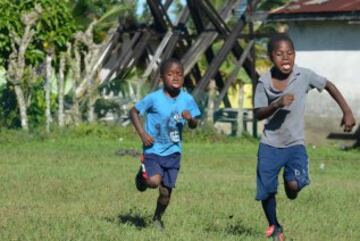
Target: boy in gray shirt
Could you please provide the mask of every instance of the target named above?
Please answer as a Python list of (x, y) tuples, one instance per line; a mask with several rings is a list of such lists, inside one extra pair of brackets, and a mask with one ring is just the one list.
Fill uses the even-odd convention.
[(286, 34), (277, 34), (268, 42), (268, 54), (270, 59), (273, 63), (273, 67), (259, 79), (256, 89), (254, 102), (256, 119), (261, 120), (266, 119), (263, 135), (259, 145), (257, 171), (257, 190), (256, 199), (262, 202), (262, 206), (269, 224), (266, 232), (266, 236), (281, 241), (285, 240), (282, 228), (277, 219), (276, 214), (276, 203), (275, 194), (277, 193), (278, 179), (278, 175), (281, 169), (284, 168), (284, 174), (283, 174), (285, 189), (288, 198), (292, 200), (296, 198), (299, 191), (304, 187), (310, 183), (308, 175), (308, 159), (305, 147), (304, 138), (304, 121), (305, 101), (308, 91), (315, 88), (320, 92), (324, 89), (329, 93), (339, 106), (343, 113), (342, 123), (345, 132), (350, 132), (355, 124), (355, 120), (350, 108), (341, 94), (334, 84), (310, 70), (294, 65), (295, 53), (293, 42)]

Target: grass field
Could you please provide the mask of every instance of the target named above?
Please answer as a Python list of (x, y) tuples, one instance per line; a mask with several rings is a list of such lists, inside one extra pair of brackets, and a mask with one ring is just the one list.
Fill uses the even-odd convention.
[[(86, 241), (107, 240), (164, 240), (197, 240), (266, 240), (263, 234), (267, 224), (259, 203), (254, 200), (257, 140), (226, 138), (216, 138), (204, 135), (200, 137), (188, 133), (185, 137), (184, 152), (181, 170), (171, 203), (164, 217), (166, 232), (160, 232), (151, 226), (151, 220), (157, 195), (157, 190), (150, 190), (143, 193), (137, 192), (134, 185), (134, 176), (138, 168), (139, 163), (137, 159), (129, 155), (119, 155), (119, 150), (133, 149), (139, 151), (140, 143), (131, 130), (126, 129), (93, 131), (89, 130), (50, 136), (32, 136), (19, 132), (0, 132), (0, 240), (82, 240)], [(343, 151), (331, 147), (309, 148), (310, 164), (312, 184), (304, 190), (296, 201), (286, 200), (283, 188), (279, 189), (278, 200), (278, 212), (279, 220), (284, 226), (287, 240), (306, 241), (355, 241), (360, 240), (360, 154), (359, 150)]]

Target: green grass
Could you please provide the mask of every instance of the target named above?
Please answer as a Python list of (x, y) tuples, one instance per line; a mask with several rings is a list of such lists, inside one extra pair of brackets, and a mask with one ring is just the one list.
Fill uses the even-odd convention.
[[(0, 240), (93, 240), (164, 240), (195, 240), (266, 240), (263, 235), (266, 225), (266, 221), (259, 203), (254, 200), (257, 140), (244, 140), (207, 135), (196, 138), (194, 134), (187, 133), (181, 170), (171, 202), (164, 219), (167, 229), (162, 233), (151, 227), (151, 220), (157, 196), (157, 190), (149, 190), (143, 193), (137, 192), (134, 185), (134, 176), (140, 164), (136, 157), (116, 155), (119, 149), (135, 149), (139, 151), (140, 144), (133, 131), (113, 129), (109, 131), (102, 129), (94, 131), (88, 126), (85, 131), (70, 131), (50, 136), (24, 134), (20, 132), (0, 132)], [(325, 147), (309, 150), (312, 184), (302, 191), (298, 199), (294, 201), (287, 200), (283, 190), (279, 188), (278, 201), (278, 216), (285, 229), (287, 240), (306, 241), (338, 240), (355, 241), (360, 240), (360, 180), (359, 176), (360, 152), (355, 150), (345, 152), (332, 147)], [(320, 164), (325, 166), (322, 170)]]

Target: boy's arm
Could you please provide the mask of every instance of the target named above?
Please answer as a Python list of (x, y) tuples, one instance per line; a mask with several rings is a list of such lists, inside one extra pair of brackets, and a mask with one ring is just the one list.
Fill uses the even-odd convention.
[(278, 99), (272, 102), (268, 106), (255, 109), (255, 115), (258, 120), (262, 120), (267, 118), (274, 114), (277, 110), (283, 107), (288, 106), (294, 101), (294, 95), (290, 94), (285, 94)]
[(327, 80), (325, 87), (326, 90), (337, 103), (341, 109), (343, 113), (343, 116), (341, 122), (341, 126), (344, 126), (344, 131), (346, 132), (350, 132), (355, 125), (355, 119), (353, 115), (351, 110), (346, 101), (340, 92), (337, 88), (332, 82), (328, 81)]
[(189, 111), (183, 111), (182, 113), (182, 117), (186, 120), (187, 120), (189, 128), (194, 129), (197, 127), (197, 123), (198, 123), (197, 119), (193, 118), (190, 113)]
[(152, 145), (154, 140), (153, 139), (150, 135), (147, 134), (142, 125), (139, 115), (139, 111), (134, 107), (132, 107), (129, 113), (131, 121), (135, 128), (144, 145), (147, 146), (148, 146)]

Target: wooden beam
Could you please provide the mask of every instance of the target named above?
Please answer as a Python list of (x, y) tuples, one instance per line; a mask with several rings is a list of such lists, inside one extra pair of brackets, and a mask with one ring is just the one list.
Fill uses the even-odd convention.
[(115, 65), (116, 67), (112, 69), (104, 80), (102, 84), (103, 84), (109, 81), (115, 77), (123, 76), (123, 72), (126, 68), (130, 68), (133, 64), (135, 64), (137, 61), (141, 56), (146, 48), (151, 37), (151, 33), (148, 31), (143, 31), (136, 34), (135, 34), (131, 40), (126, 44), (124, 44), (119, 57), (119, 61)]
[(169, 17), (166, 13), (166, 11), (160, 0), (147, 0), (148, 5), (153, 16), (155, 24), (156, 27), (159, 32), (166, 32), (169, 26), (173, 26)]
[(152, 70), (156, 67), (156, 63), (159, 62), (160, 57), (166, 46), (170, 38), (173, 34), (172, 30), (168, 30), (166, 34), (161, 41), (156, 50), (154, 55), (152, 56), (151, 60), (146, 69), (142, 77), (142, 79), (146, 79), (151, 74)]
[(166, 0), (163, 6), (164, 6), (165, 11), (167, 11), (169, 8), (173, 1), (174, 0)]
[(240, 19), (233, 29), (230, 35), (221, 48), (214, 59), (209, 66), (207, 71), (198, 85), (195, 89), (193, 93), (194, 97), (198, 99), (207, 86), (210, 80), (210, 79), (214, 77), (214, 75), (226, 58), (229, 52), (230, 52), (234, 45), (237, 40), (237, 36), (238, 32), (242, 31), (245, 25), (245, 22), (241, 19)]
[(215, 104), (215, 109), (217, 109), (218, 108), (220, 104), (222, 99), (225, 97), (228, 90), (230, 86), (236, 79), (238, 74), (241, 69), (241, 68), (244, 63), (247, 56), (248, 55), (249, 55), (251, 51), (250, 51), (254, 45), (255, 41), (253, 39), (252, 41), (248, 43), (248, 44), (244, 50), (240, 59), (236, 61), (233, 69), (231, 73), (226, 81), (224, 88), (221, 91), (219, 95)]
[[(186, 6), (182, 11), (179, 17), (176, 21), (175, 23), (176, 25), (171, 27), (171, 31), (172, 33), (165, 45), (162, 53), (160, 53), (159, 60), (162, 59), (160, 60), (166, 59), (172, 56), (178, 44), (184, 47), (181, 42), (181, 35), (185, 28), (180, 26), (184, 26), (187, 21), (189, 17), (189, 10)], [(151, 89), (153, 90), (158, 86), (160, 78), (160, 72), (158, 68), (152, 76), (150, 81), (151, 85)]]
[[(184, 67), (184, 71), (185, 75), (189, 73), (191, 69), (196, 63), (200, 57), (208, 48), (218, 36), (218, 32), (202, 32), (198, 37), (182, 58), (181, 61), (183, 63)], [(230, 17), (232, 13), (231, 11), (239, 4), (241, 0), (236, 0), (238, 1), (233, 1), (230, 3), (224, 6), (224, 8), (220, 11), (220, 15), (226, 22), (229, 17)]]
[(118, 68), (118, 67), (123, 65), (125, 60), (132, 54), (132, 49), (134, 45), (135, 45), (137, 41), (141, 36), (141, 32), (137, 32), (131, 39), (127, 40), (125, 40), (121, 47), (121, 50), (116, 62), (114, 66), (107, 75), (102, 82), (102, 84), (106, 83), (107, 82), (113, 78), (114, 73), (116, 73)]
[[(216, 29), (220, 32), (225, 35), (229, 35), (230, 31), (227, 25), (217, 13), (208, 0), (200, 0), (199, 3), (204, 11), (206, 15), (214, 25)], [(251, 55), (249, 55), (246, 60), (244, 66), (244, 68), (249, 76), (252, 76), (253, 72), (252, 68), (254, 59), (253, 59)], [(233, 47), (232, 51), (234, 55), (237, 59), (239, 59), (243, 51), (243, 50), (239, 43), (236, 42)], [(250, 5), (251, 5), (259, 1), (253, 1), (254, 3), (249, 3), (249, 7), (247, 8), (251, 9)], [(256, 72), (256, 77), (258, 78), (259, 76)]]
[(219, 15), (216, 10), (210, 2), (206, 0), (199, 0), (197, 1), (199, 5), (199, 6), (204, 13), (209, 19), (213, 24), (219, 33), (226, 35), (228, 35), (229, 34), (231, 30), (229, 29), (227, 25), (224, 21)]
[[(205, 27), (205, 25), (201, 17), (200, 9), (198, 8), (198, 4), (202, 1), (200, 0), (188, 0), (188, 5), (191, 12), (190, 12), (192, 16), (193, 21), (198, 33), (200, 33), (204, 31)], [(223, 89), (224, 85), (224, 81), (219, 71), (217, 71), (214, 78), (215, 78), (215, 82), (217, 87), (220, 91)], [(209, 65), (211, 63), (215, 55), (211, 44), (205, 52), (206, 59)], [(227, 107), (231, 107), (231, 104), (227, 96), (224, 99), (224, 105)]]

